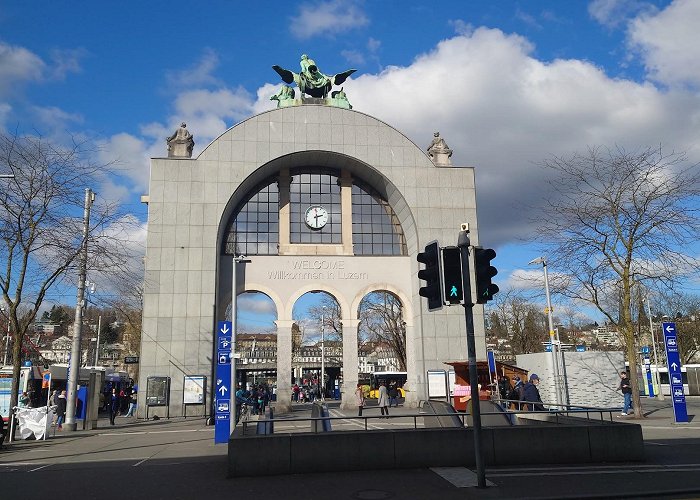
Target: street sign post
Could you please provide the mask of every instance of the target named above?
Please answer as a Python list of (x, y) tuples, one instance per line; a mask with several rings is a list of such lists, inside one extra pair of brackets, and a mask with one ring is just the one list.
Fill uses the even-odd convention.
[(688, 423), (688, 418), (685, 397), (684, 393), (680, 358), (678, 348), (676, 327), (675, 323), (662, 323), (662, 328), (667, 356), (668, 372), (670, 385), (671, 395), (673, 402), (674, 415), (676, 423)]
[(217, 358), (215, 388), (215, 444), (227, 443), (231, 433), (231, 410), (232, 406), (231, 401), (235, 396), (235, 391), (231, 384), (231, 363), (232, 341), (232, 323), (227, 321), (219, 321), (217, 327)]

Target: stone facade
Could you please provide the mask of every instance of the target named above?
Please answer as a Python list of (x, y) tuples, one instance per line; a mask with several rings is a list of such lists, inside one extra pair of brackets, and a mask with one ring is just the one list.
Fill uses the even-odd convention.
[[(473, 167), (436, 166), (421, 148), (386, 123), (357, 111), (321, 105), (305, 104), (264, 112), (232, 127), (211, 143), (196, 159), (152, 158), (148, 199), (149, 205), (140, 379), (143, 390), (148, 376), (171, 376), (171, 416), (181, 413), (183, 373), (211, 375), (215, 321), (224, 320), (232, 297), (232, 256), (223, 254), (227, 225), (243, 201), (264, 179), (280, 174), (280, 183), (290, 169), (312, 165), (337, 170), (343, 184), (356, 177), (374, 189), (392, 206), (405, 235), (407, 256), (353, 256), (352, 233), (343, 223), (343, 243), (338, 245), (296, 245), (289, 243), (289, 228), (280, 209), (280, 255), (253, 255), (237, 267), (236, 292), (259, 291), (271, 297), (277, 309), (278, 396), (280, 409), (291, 399), (292, 311), (295, 301), (308, 291), (326, 291), (335, 297), (342, 311), (344, 394), (352, 394), (358, 377), (351, 368), (358, 365), (358, 304), (367, 293), (384, 289), (396, 295), (402, 303), (407, 336), (409, 404), (426, 397), (426, 370), (444, 369), (444, 362), (467, 358), (464, 309), (451, 306), (430, 314), (419, 292), (417, 254), (429, 240), (438, 239), (443, 246), (456, 245), (461, 222), (469, 222), (472, 244), (479, 245)], [(477, 357), (486, 359), (482, 307), (475, 307)], [(153, 415), (164, 409), (153, 408)]]

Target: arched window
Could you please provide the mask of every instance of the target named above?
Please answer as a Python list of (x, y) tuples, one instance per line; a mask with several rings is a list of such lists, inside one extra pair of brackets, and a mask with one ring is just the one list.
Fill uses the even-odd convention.
[(279, 239), (279, 193), (277, 181), (268, 181), (263, 186), (256, 190), (243, 204), (237, 212), (227, 232), (225, 253), (229, 255), (277, 255)]
[(390, 205), (372, 188), (356, 180), (352, 187), (352, 212), (353, 250), (355, 255), (407, 255), (407, 250), (404, 234), (397, 216)]

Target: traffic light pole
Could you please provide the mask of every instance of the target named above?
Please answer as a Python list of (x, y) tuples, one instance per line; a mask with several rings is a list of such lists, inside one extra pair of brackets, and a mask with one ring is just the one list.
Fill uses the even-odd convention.
[(473, 313), (474, 299), (471, 292), (471, 287), (470, 269), (475, 269), (474, 262), (470, 258), (468, 229), (464, 229), (459, 232), (458, 246), (461, 252), (462, 266), (462, 277), (464, 298), (465, 320), (466, 324), (469, 374), (471, 393), (475, 459), (477, 475), (477, 486), (481, 488), (486, 487), (486, 482), (484, 462), (481, 439), (481, 424), (477, 365)]

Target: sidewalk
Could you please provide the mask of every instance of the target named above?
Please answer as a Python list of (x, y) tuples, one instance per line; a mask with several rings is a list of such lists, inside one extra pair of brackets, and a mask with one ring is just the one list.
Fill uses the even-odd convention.
[[(681, 426), (672, 423), (672, 409), (668, 401), (644, 403), (644, 411), (650, 416), (641, 421), (627, 417), (630, 422), (642, 424), (648, 458), (646, 463), (536, 466), (487, 468), (486, 475), (492, 486), (482, 490), (473, 487), (476, 480), (474, 472), (465, 468), (357, 471), (349, 472), (226, 479), (227, 445), (213, 445), (213, 427), (206, 426), (203, 418), (177, 418), (154, 421), (133, 421), (118, 417), (116, 426), (109, 426), (108, 420), (100, 420), (100, 428), (91, 431), (63, 432), (46, 441), (22, 441), (7, 445), (0, 452), (0, 497), (17, 499), (19, 495), (55, 495), (61, 490), (80, 499), (89, 498), (104, 500), (113, 498), (194, 499), (212, 496), (217, 498), (300, 499), (332, 498), (336, 500), (377, 499), (388, 498), (413, 500), (483, 498), (638, 498), (650, 495), (654, 498), (665, 498), (661, 491), (666, 491), (668, 499), (689, 497), (686, 492), (700, 492), (700, 420)], [(392, 413), (414, 413), (416, 409), (392, 408)], [(689, 414), (699, 413), (700, 401), (689, 406)], [(295, 416), (305, 414), (307, 408), (295, 408)], [(378, 426), (391, 425), (389, 421), (376, 420)], [(314, 472), (314, 463), (308, 463), (309, 473)], [(368, 409), (367, 414), (378, 413), (378, 409)]]

